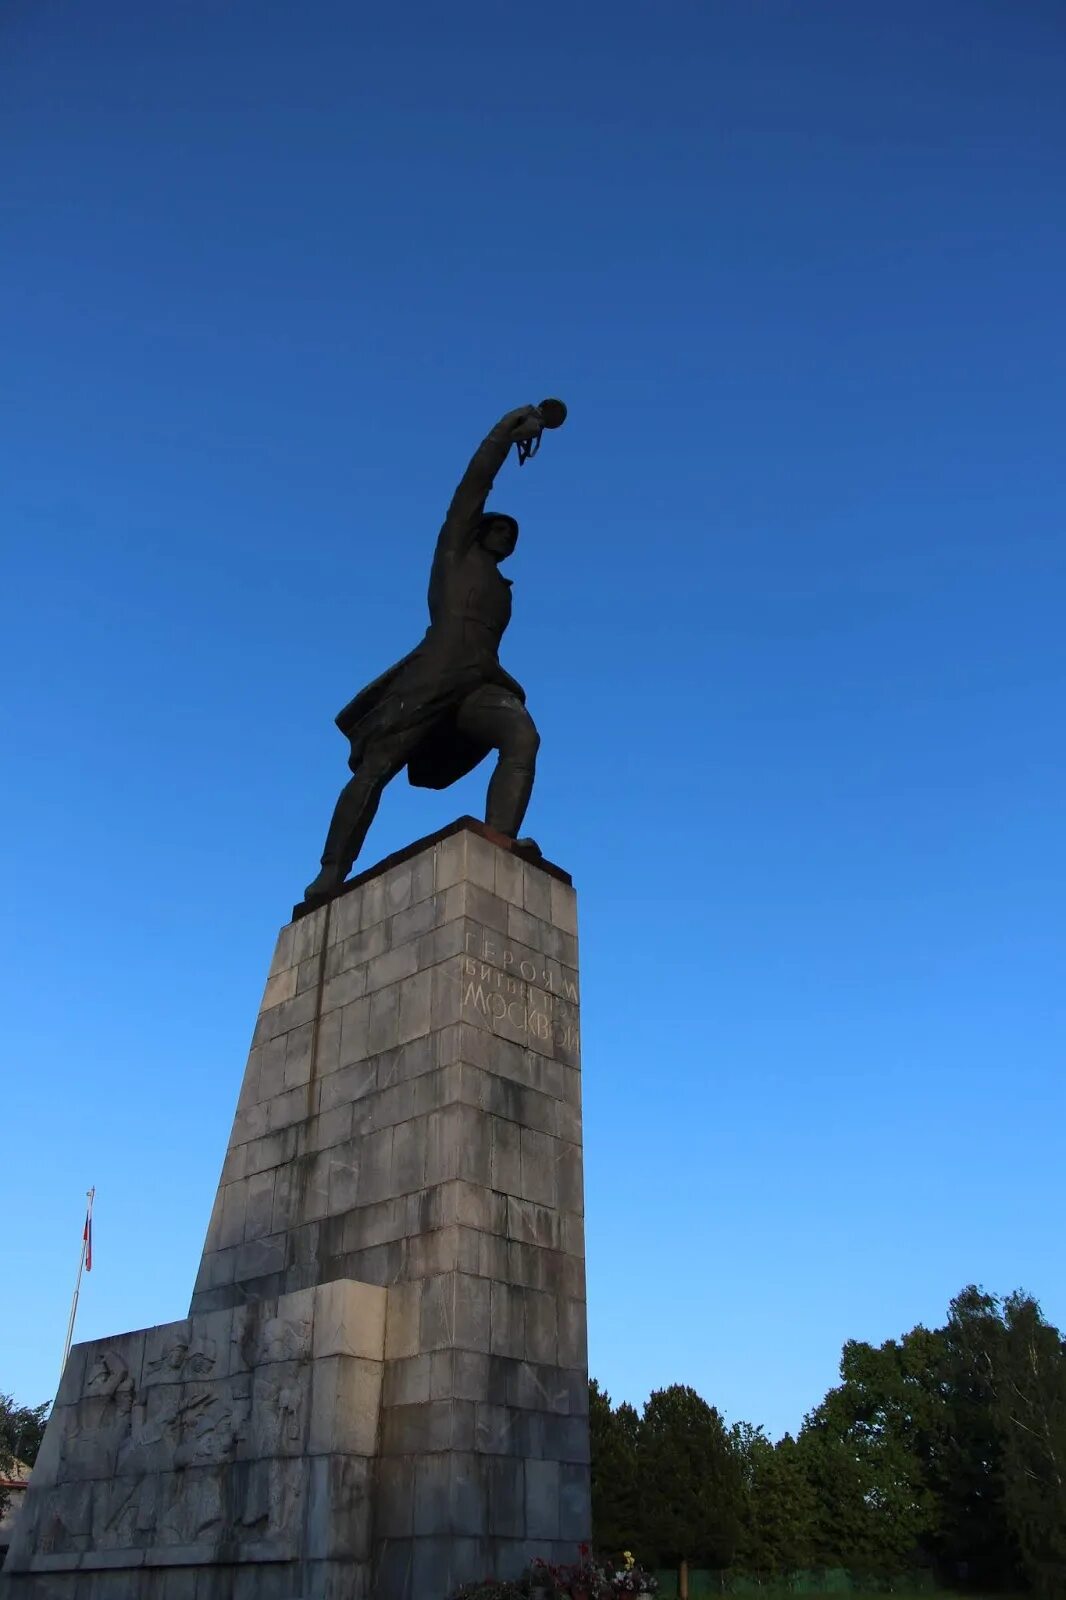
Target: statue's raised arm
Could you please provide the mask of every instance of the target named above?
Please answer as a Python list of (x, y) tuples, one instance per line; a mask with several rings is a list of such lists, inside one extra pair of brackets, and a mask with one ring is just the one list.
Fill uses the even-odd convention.
[(520, 463), (535, 453), (543, 429), (560, 426), (566, 415), (566, 409), (560, 401), (549, 400), (537, 405), (525, 405), (508, 412), (495, 425), (476, 450), (452, 497), (438, 540), (437, 555), (463, 555), (475, 541), (489, 492), (512, 446), (518, 447)]

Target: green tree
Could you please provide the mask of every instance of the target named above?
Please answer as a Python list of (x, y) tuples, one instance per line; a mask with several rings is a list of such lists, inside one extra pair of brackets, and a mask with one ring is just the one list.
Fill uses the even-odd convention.
[(741, 1532), (736, 1557), (737, 1564), (747, 1572), (775, 1578), (810, 1565), (813, 1558), (813, 1532), (817, 1502), (795, 1441), (788, 1434), (775, 1446), (762, 1428), (740, 1423), (732, 1429), (744, 1467), (745, 1493)]
[(1066, 1466), (1066, 1365), (1061, 1337), (1042, 1317), (1036, 1301), (1019, 1293), (1002, 1300), (971, 1285), (952, 1301), (945, 1326), (933, 1331), (920, 1327), (877, 1348), (853, 1341), (844, 1345), (840, 1383), (807, 1419), (798, 1444), (817, 1498), (814, 1551), (817, 1562), (897, 1571), (918, 1562), (936, 1564), (944, 1577), (991, 1588), (1010, 1587), (1026, 1576), (1049, 1594), (1066, 1595), (1066, 1502), (1062, 1483)]
[[(48, 1402), (33, 1408), (18, 1405), (12, 1396), (0, 1393), (0, 1478), (11, 1478), (16, 1461), (32, 1466), (39, 1450), (49, 1409)], [(9, 1496), (6, 1490), (0, 1489), (0, 1516), (4, 1512)]]
[(844, 1346), (840, 1367), (842, 1381), (805, 1420), (798, 1444), (803, 1467), (816, 1498), (812, 1546), (817, 1563), (896, 1572), (915, 1562), (936, 1522), (938, 1506), (927, 1476), (927, 1440), (936, 1426), (939, 1402), (927, 1373), (936, 1338), (920, 1327), (900, 1342), (890, 1340), (880, 1347), (850, 1340)]
[(1066, 1595), (1066, 1346), (1057, 1329), (1045, 1321), (1037, 1301), (1020, 1293), (1007, 1298), (1002, 1311), (1007, 1333), (1001, 1367), (994, 1374), (996, 1411), (1004, 1433), (1005, 1505), (1027, 1575), (1035, 1591), (1050, 1598)]
[(653, 1393), (644, 1407), (637, 1444), (637, 1477), (641, 1516), (641, 1552), (647, 1559), (678, 1566), (691, 1562), (717, 1568), (731, 1565), (741, 1536), (744, 1496), (743, 1465), (739, 1449), (718, 1411), (706, 1403), (691, 1387), (676, 1385)]
[(1002, 1300), (970, 1287), (952, 1304), (949, 1331), (968, 1393), (976, 1400), (978, 1451), (970, 1447), (968, 1465), (971, 1481), (977, 1473), (976, 1518), (988, 1523), (994, 1516), (1000, 1548), (981, 1547), (987, 1567), (997, 1553), (1007, 1573), (1016, 1560), (1037, 1594), (1058, 1597), (1066, 1593), (1066, 1347), (1058, 1330), (1046, 1321), (1036, 1300), (1020, 1291)]
[(971, 1581), (994, 1588), (1009, 1587), (1020, 1578), (1018, 1546), (1008, 1518), (1005, 1495), (1003, 1427), (995, 1406), (994, 1368), (999, 1365), (1005, 1332), (998, 1300), (971, 1285), (952, 1301), (945, 1326), (939, 1332), (940, 1343), (933, 1375), (944, 1404), (939, 1428), (929, 1442), (928, 1477), (939, 1506), (938, 1524), (931, 1542), (938, 1565), (949, 1580), (965, 1574)]
[(635, 1408), (623, 1402), (615, 1410), (607, 1393), (601, 1390), (595, 1379), (589, 1383), (590, 1415), (592, 1516), (594, 1542), (598, 1550), (617, 1554), (626, 1549), (636, 1549), (640, 1541), (640, 1523), (637, 1480), (637, 1447), (641, 1421)]

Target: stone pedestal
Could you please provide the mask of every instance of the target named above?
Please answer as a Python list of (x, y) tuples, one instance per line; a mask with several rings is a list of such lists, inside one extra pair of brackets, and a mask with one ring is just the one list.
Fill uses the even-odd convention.
[(574, 889), (557, 867), (525, 861), (481, 825), (468, 818), (357, 879), (332, 903), (282, 928), (264, 995), (187, 1322), (74, 1348), (5, 1572), (10, 1595), (76, 1600), (318, 1600), (440, 1600), (466, 1578), (519, 1571), (533, 1555), (566, 1560), (590, 1533), (577, 957)]

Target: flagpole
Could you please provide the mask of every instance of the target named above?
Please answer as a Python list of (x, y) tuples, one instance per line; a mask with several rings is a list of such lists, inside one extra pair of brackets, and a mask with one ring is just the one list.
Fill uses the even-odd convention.
[(95, 1186), (87, 1192), (87, 1210), (76, 1282), (69, 1316), (60, 1374), (62, 1378), (72, 1344), (75, 1322), (79, 1300), (81, 1283), (89, 1246), (93, 1203), (95, 1194)]

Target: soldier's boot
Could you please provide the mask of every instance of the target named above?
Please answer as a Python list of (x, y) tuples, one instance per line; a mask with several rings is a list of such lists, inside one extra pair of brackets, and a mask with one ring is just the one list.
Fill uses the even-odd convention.
[(304, 903), (311, 905), (322, 904), (339, 892), (362, 846), (377, 809), (385, 779), (375, 779), (361, 772), (351, 779), (341, 792), (336, 804), (321, 857), (321, 871), (305, 890)]

